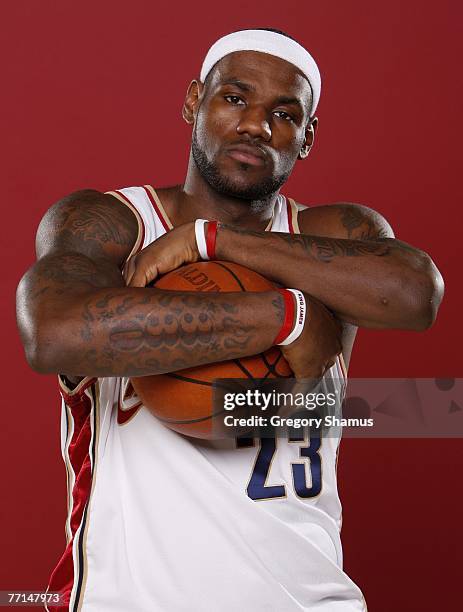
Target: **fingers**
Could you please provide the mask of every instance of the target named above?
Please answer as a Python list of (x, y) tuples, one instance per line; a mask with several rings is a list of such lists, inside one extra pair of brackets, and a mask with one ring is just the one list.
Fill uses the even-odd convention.
[(124, 276), (126, 280), (126, 285), (129, 287), (138, 287), (143, 288), (156, 279), (158, 275), (158, 266), (151, 264), (148, 269), (143, 263), (143, 259), (136, 256), (133, 256), (127, 263), (126, 270)]
[(127, 286), (132, 287), (137, 287), (142, 288), (146, 287), (147, 284), (149, 284), (150, 280), (147, 280), (147, 278), (143, 271), (139, 270), (136, 269), (134, 273), (130, 278), (128, 282)]
[(144, 248), (128, 262), (126, 276), (127, 287), (143, 287), (152, 282), (161, 274), (166, 274), (186, 263), (191, 263), (199, 260), (199, 255), (196, 248), (195, 223), (188, 223), (175, 228)]
[(134, 258), (130, 258), (126, 263), (123, 273), (123, 277), (126, 282), (126, 285), (129, 286), (130, 281), (134, 273), (135, 267)]

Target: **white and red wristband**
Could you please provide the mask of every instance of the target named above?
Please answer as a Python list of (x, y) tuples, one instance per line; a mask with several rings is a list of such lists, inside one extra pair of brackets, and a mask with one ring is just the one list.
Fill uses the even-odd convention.
[(305, 321), (307, 308), (305, 298), (303, 293), (296, 289), (289, 289), (280, 288), (276, 289), (282, 294), (284, 300), (285, 310), (284, 318), (282, 326), (273, 343), (275, 345), (287, 346), (296, 340), (301, 334), (303, 330)]
[(202, 219), (197, 219), (195, 222), (195, 234), (198, 251), (202, 260), (215, 260), (215, 252), (218, 221), (210, 221)]

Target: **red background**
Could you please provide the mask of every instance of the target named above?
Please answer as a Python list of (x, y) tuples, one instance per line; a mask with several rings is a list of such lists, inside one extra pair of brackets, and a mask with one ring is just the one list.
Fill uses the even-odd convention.
[[(447, 290), (437, 323), (428, 333), (361, 331), (353, 355), (350, 376), (432, 377), (462, 375), (457, 336), (459, 325), (458, 247), (461, 182), (457, 170), (461, 121), (461, 3), (456, 0), (437, 3), (426, 0), (287, 2), (235, 2), (221, 5), (210, 0), (187, 5), (146, 0), (88, 2), (16, 0), (4, 6), (1, 45), (3, 92), (1, 165), (3, 192), (1, 319), (4, 332), (1, 446), (2, 501), (0, 522), (2, 552), (0, 589), (42, 589), (64, 546), (65, 474), (59, 451), (59, 402), (54, 378), (36, 375), (26, 365), (14, 324), (14, 289), (34, 257), (34, 236), (38, 222), (49, 205), (70, 191), (86, 187), (107, 189), (149, 182), (159, 186), (184, 180), (191, 129), (181, 120), (180, 109), (188, 81), (197, 75), (205, 51), (219, 35), (244, 27), (276, 27), (287, 31), (312, 50), (323, 76), (318, 141), (307, 162), (300, 163), (285, 192), (306, 204), (344, 200), (365, 203), (385, 214), (401, 239), (429, 251), (445, 276)], [(461, 471), (463, 464), (461, 440), (360, 440), (343, 441), (338, 479), (344, 507), (345, 568), (364, 591), (371, 612), (453, 610), (459, 607), (461, 549)]]

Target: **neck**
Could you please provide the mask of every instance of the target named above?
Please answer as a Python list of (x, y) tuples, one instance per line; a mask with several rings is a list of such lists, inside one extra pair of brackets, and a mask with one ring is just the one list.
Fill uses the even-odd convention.
[(182, 223), (198, 218), (216, 219), (224, 223), (246, 226), (251, 229), (263, 229), (271, 217), (275, 203), (278, 197), (279, 190), (262, 200), (248, 201), (221, 194), (214, 190), (204, 179), (199, 172), (190, 152), (188, 169), (184, 185), (176, 193), (175, 211), (177, 220)]

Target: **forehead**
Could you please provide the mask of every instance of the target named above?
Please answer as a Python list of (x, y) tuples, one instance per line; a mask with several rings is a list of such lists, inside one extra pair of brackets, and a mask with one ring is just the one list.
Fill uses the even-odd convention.
[(236, 79), (248, 83), (258, 89), (262, 89), (272, 94), (298, 97), (303, 101), (311, 100), (311, 88), (307, 79), (298, 68), (283, 59), (264, 53), (252, 51), (238, 51), (230, 54), (221, 59), (214, 67), (211, 82), (211, 86), (217, 86), (229, 79)]

